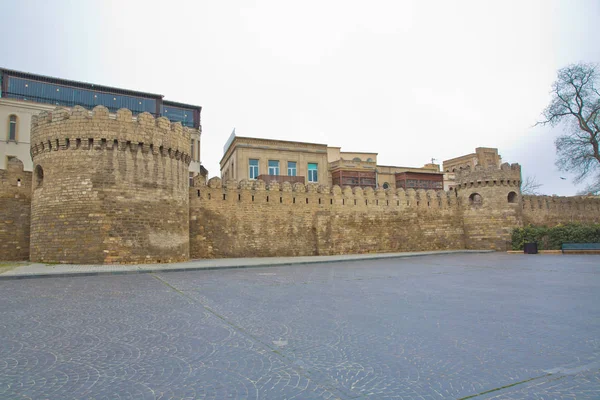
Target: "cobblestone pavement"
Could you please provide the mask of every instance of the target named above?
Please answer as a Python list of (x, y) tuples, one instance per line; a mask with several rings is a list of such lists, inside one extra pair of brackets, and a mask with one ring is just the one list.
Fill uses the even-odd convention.
[(494, 253), (438, 256), (279, 267), (129, 275), (0, 281), (0, 399), (340, 399), (373, 398), (439, 399), (452, 398), (501, 399), (599, 399), (600, 391), (600, 256), (533, 256)]

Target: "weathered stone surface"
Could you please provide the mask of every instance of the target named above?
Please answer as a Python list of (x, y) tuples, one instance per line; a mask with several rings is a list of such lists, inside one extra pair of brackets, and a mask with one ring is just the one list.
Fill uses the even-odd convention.
[(17, 261), (29, 259), (29, 249), (31, 202), (31, 172), (23, 171), (23, 163), (17, 157), (9, 157), (6, 170), (0, 170), (0, 261)]
[[(281, 256), (318, 255), (465, 248), (462, 222), (462, 211), (456, 201), (452, 205), (440, 208), (437, 200), (407, 203), (392, 191), (378, 192), (376, 197), (372, 190), (341, 191), (337, 186), (329, 191), (317, 191), (296, 182), (290, 192), (287, 185), (281, 185), (281, 190), (265, 190), (257, 185), (253, 191), (242, 184), (238, 190), (226, 190), (214, 185), (190, 191), (190, 254), (192, 258)], [(443, 196), (456, 196), (453, 191)]]
[(37, 119), (32, 129), (31, 141), (34, 169), (31, 229), (31, 261), (78, 263), (125, 263), (168, 262), (186, 260), (189, 256), (188, 195), (188, 174), (190, 133), (187, 129), (176, 129), (162, 120), (155, 121), (150, 114), (141, 114), (135, 121), (126, 110), (120, 110), (116, 119), (112, 119), (104, 107), (96, 107), (91, 116), (80, 109), (75, 110), (76, 119), (65, 110), (53, 112), (51, 116)]

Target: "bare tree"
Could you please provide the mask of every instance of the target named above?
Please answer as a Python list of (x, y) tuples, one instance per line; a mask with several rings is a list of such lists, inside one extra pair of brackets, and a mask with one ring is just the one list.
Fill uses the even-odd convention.
[(524, 180), (521, 185), (521, 193), (525, 195), (539, 195), (541, 194), (538, 189), (543, 185), (539, 183), (538, 182), (535, 176), (527, 176)]
[(588, 185), (583, 189), (577, 192), (577, 195), (600, 195), (600, 179), (595, 183), (593, 183)]
[(552, 87), (552, 100), (543, 112), (544, 119), (535, 125), (565, 126), (565, 132), (555, 140), (558, 158), (556, 164), (560, 170), (576, 173), (575, 183), (581, 182), (590, 176), (598, 173), (594, 180), (600, 182), (600, 150), (599, 146), (600, 136), (600, 77), (597, 65), (581, 63), (567, 66), (558, 71), (558, 76)]

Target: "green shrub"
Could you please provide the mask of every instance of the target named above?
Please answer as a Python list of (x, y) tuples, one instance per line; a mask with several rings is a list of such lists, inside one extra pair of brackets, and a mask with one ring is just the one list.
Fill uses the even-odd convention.
[(571, 223), (564, 225), (558, 225), (553, 227), (529, 225), (521, 228), (514, 228), (512, 235), (512, 246), (513, 250), (523, 250), (524, 243), (534, 242), (538, 244), (538, 250), (560, 250), (563, 243), (600, 243), (600, 224), (587, 224)]

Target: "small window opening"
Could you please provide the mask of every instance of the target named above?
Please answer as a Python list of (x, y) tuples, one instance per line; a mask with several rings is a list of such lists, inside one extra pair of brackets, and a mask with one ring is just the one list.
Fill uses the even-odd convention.
[(296, 203), (295, 199), (296, 200), (294, 196), (293, 201), (294, 205)]
[(269, 196), (266, 196), (266, 202), (269, 202)]
[(516, 192), (513, 191), (509, 193), (507, 199), (509, 204), (510, 203), (516, 203), (517, 201), (517, 196)]
[(253, 196), (252, 194), (252, 202), (254, 202), (255, 198), (254, 194)]
[(20, 187), (21, 185), (21, 179), (19, 179), (21, 178), (17, 179), (17, 186)]
[(226, 194), (223, 194), (223, 200), (226, 200)]
[(35, 169), (36, 187), (41, 187), (43, 183), (44, 174), (43, 169), (40, 165), (37, 165)]
[(238, 194), (238, 201), (241, 201), (241, 194)]
[(309, 200), (308, 202), (308, 198), (306, 198), (306, 204), (308, 204)]
[(479, 207), (482, 205), (483, 201), (483, 199), (481, 195), (477, 193), (472, 193), (469, 197), (469, 204), (473, 207)]
[(200, 190), (197, 190), (197, 196), (200, 197)]
[(280, 197), (280, 203), (282, 203), (282, 197)]

